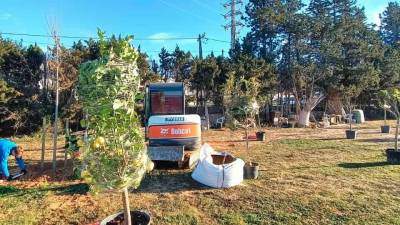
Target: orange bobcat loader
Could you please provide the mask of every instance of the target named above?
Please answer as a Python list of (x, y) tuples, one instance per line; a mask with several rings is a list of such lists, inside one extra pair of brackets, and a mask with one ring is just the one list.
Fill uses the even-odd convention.
[(193, 167), (198, 160), (201, 143), (201, 120), (199, 115), (185, 115), (185, 89), (183, 83), (153, 83), (146, 86), (145, 105), (145, 114), (146, 138), (148, 141), (148, 154), (153, 161), (173, 161), (178, 162), (178, 167), (188, 166)]

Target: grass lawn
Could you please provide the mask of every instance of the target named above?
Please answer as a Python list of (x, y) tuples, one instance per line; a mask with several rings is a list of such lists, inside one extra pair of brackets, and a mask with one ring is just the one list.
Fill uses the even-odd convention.
[[(346, 126), (340, 125), (325, 129), (266, 129), (268, 141), (264, 142), (250, 142), (250, 160), (260, 162), (261, 170), (259, 179), (244, 182), (239, 186), (229, 189), (211, 189), (197, 183), (190, 178), (191, 171), (171, 169), (156, 170), (147, 176), (139, 189), (132, 192), (130, 196), (131, 207), (146, 209), (151, 213), (154, 225), (175, 224), (179, 225), (216, 224), (226, 225), (269, 224), (400, 224), (400, 166), (386, 164), (385, 149), (393, 144), (393, 134), (381, 134), (379, 128), (381, 122), (377, 121), (358, 126), (359, 140), (344, 140)], [(28, 149), (26, 157), (30, 172), (30, 176), (18, 181), (0, 184), (0, 224), (88, 224), (98, 221), (121, 208), (120, 194), (111, 192), (94, 195), (89, 194), (87, 185), (76, 181), (62, 180), (63, 161), (59, 161), (59, 178), (55, 182), (48, 178), (50, 162), (47, 162), (44, 175), (39, 176), (38, 160), (40, 156), (40, 139), (36, 137), (23, 137), (16, 139)], [(241, 132), (221, 131), (209, 131), (204, 133), (203, 140), (218, 150), (228, 151), (239, 157), (248, 160)], [(59, 154), (60, 160), (64, 156), (61, 148)], [(46, 155), (47, 160), (51, 158), (49, 149)], [(48, 148), (52, 145), (49, 141)]]

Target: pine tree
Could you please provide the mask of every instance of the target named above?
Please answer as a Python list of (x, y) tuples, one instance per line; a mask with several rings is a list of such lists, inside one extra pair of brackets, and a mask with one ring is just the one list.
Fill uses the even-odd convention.
[(180, 50), (179, 46), (176, 46), (175, 50), (171, 56), (172, 57), (171, 61), (172, 65), (174, 71), (175, 81), (180, 82), (182, 82), (190, 78), (190, 72), (192, 61), (192, 57), (190, 52), (186, 52), (186, 54), (184, 51)]
[(381, 25), (380, 29), (382, 37), (386, 44), (399, 48), (400, 46), (400, 6), (398, 2), (390, 2), (389, 4), (383, 13), (380, 17), (381, 21)]
[(160, 68), (160, 73), (162, 77), (165, 81), (169, 78), (171, 78), (173, 72), (171, 58), (171, 54), (163, 47), (161, 50), (160, 54), (159, 52)]
[(284, 0), (249, 0), (249, 2), (246, 6), (246, 21), (247, 25), (252, 29), (247, 35), (245, 39), (245, 43), (246, 49), (251, 49), (255, 55), (266, 60), (266, 62), (273, 62), (277, 59), (278, 55), (278, 50), (280, 43), (278, 36), (279, 35), (282, 23), (285, 17), (284, 12)]
[(325, 80), (325, 85), (331, 88), (341, 94), (342, 99), (349, 98), (357, 98), (364, 89), (379, 85), (379, 74), (377, 68), (377, 63), (382, 56), (382, 47), (377, 32), (367, 25), (363, 8), (358, 7), (356, 0), (335, 0), (333, 5), (335, 8), (332, 13), (334, 23), (334, 27), (331, 33), (333, 38), (332, 43), (333, 48), (330, 52), (330, 60), (333, 70), (333, 76)]
[(383, 13), (380, 17), (381, 21), (380, 34), (382, 39), (386, 45), (383, 59), (381, 63), (381, 69), (382, 73), (380, 85), (383, 89), (399, 85), (400, 83), (400, 50), (399, 52), (400, 44), (400, 7), (399, 3), (395, 2), (391, 2)]

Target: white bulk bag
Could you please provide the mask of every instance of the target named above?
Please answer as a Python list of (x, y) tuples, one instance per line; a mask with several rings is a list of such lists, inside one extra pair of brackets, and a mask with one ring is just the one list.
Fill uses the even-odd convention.
[(205, 144), (201, 147), (200, 154), (200, 158), (198, 163), (195, 169), (192, 174), (192, 178), (198, 182), (211, 187), (218, 188), (228, 188), (240, 184), (243, 180), (243, 173), (244, 161), (238, 158), (236, 158), (233, 162), (225, 164), (219, 165), (214, 164), (213, 161), (212, 155), (223, 155), (227, 153), (216, 152), (209, 144)]

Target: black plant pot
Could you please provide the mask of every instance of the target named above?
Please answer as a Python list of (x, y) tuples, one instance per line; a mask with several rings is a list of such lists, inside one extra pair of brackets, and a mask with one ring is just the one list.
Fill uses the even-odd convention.
[(357, 133), (357, 131), (355, 130), (346, 130), (346, 138), (349, 139), (356, 139)]
[(393, 164), (400, 164), (400, 151), (397, 151), (393, 149), (387, 149), (386, 151), (387, 161), (388, 163)]
[(388, 125), (385, 125), (381, 126), (381, 133), (390, 133), (390, 126)]
[(244, 179), (257, 179), (259, 174), (259, 164), (257, 163), (252, 162), (250, 163), (246, 163), (243, 168), (244, 168), (243, 175)]
[[(138, 210), (132, 210), (131, 213), (131, 217), (133, 222), (132, 225), (147, 225), (151, 224), (151, 219), (150, 215), (146, 211)], [(119, 217), (123, 217), (123, 212), (121, 212), (116, 214), (115, 214), (108, 217), (103, 220), (100, 224), (100, 225), (117, 224), (119, 223), (116, 223), (110, 222)]]
[(257, 141), (265, 141), (266, 139), (266, 133), (261, 131), (260, 132), (256, 132), (256, 135)]

